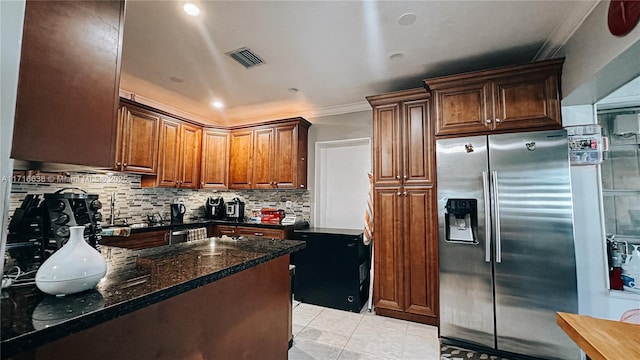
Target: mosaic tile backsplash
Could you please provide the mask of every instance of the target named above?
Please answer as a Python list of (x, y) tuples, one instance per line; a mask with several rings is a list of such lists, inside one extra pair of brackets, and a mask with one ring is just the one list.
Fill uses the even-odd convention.
[(139, 175), (121, 173), (111, 176), (100, 174), (72, 173), (71, 183), (49, 183), (40, 181), (28, 182), (14, 182), (11, 189), (10, 215), (19, 207), (27, 194), (38, 194), (53, 193), (61, 188), (72, 187), (82, 189), (89, 193), (98, 194), (103, 206), (102, 213), (104, 226), (108, 223), (110, 215), (109, 202), (111, 195), (115, 193), (115, 216), (116, 222), (126, 218), (129, 223), (137, 223), (146, 222), (146, 215), (153, 213), (159, 213), (168, 220), (170, 216), (170, 204), (179, 199), (183, 200), (187, 210), (185, 220), (204, 217), (204, 205), (207, 198), (211, 196), (223, 196), (225, 203), (237, 197), (245, 202), (245, 218), (249, 217), (252, 209), (259, 209), (263, 207), (269, 207), (285, 209), (286, 201), (291, 201), (293, 210), (306, 221), (310, 221), (310, 199), (308, 190), (231, 190), (217, 191), (204, 189), (142, 188)]

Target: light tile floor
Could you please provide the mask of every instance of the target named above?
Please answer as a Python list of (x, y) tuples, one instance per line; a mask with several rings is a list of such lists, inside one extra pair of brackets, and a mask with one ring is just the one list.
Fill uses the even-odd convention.
[(294, 302), (293, 321), (294, 344), (287, 355), (289, 360), (427, 360), (440, 360), (439, 350), (440, 346), (436, 327), (379, 316), (369, 312), (365, 309), (360, 313), (355, 313), (307, 304)]

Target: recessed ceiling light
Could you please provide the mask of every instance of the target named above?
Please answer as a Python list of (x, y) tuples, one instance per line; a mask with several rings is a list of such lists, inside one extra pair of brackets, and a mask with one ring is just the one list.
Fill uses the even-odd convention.
[(393, 61), (397, 61), (403, 58), (404, 56), (404, 54), (399, 52), (395, 53), (394, 53), (390, 55), (389, 54), (389, 59)]
[(293, 88), (289, 88), (288, 91), (291, 93), (296, 93), (300, 90), (297, 88), (291, 87)]
[(185, 12), (186, 13), (191, 16), (197, 16), (200, 14), (200, 10), (195, 4), (191, 3), (186, 3), (183, 5), (183, 9)]
[(416, 19), (416, 15), (412, 13), (405, 13), (398, 18), (398, 24), (404, 26), (410, 25), (414, 23)]
[(214, 101), (213, 103), (212, 101), (212, 106), (217, 109), (221, 109), (225, 106), (224, 105), (221, 101)]

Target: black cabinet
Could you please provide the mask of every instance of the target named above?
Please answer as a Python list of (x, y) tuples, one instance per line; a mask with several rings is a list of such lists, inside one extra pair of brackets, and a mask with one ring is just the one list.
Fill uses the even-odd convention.
[(291, 261), (296, 267), (294, 279), (294, 299), (306, 303), (355, 312), (359, 312), (368, 300), (370, 276), (370, 245), (364, 245), (363, 241), (362, 230), (355, 230), (320, 228), (311, 228), (300, 230), (295, 230), (292, 235), (293, 239), (306, 241), (306, 248), (291, 255)]

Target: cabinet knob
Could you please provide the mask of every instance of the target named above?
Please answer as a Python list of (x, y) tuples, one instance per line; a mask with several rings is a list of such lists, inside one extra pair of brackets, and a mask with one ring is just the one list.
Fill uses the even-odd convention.
[(117, 167), (121, 166), (121, 162), (116, 162), (116, 166), (119, 166)]
[(491, 119), (487, 119), (486, 122), (488, 124), (489, 124), (493, 121)]
[(204, 182), (201, 182), (201, 186), (204, 186)]
[(306, 185), (302, 184), (301, 183), (300, 188), (304, 188), (305, 186)]
[(124, 164), (123, 162), (123, 166), (126, 167), (127, 165), (126, 161)]
[(404, 175), (403, 178), (406, 179), (409, 177), (406, 175)]
[(305, 158), (301, 158), (301, 161), (305, 161)]
[(402, 194), (402, 193), (398, 191), (397, 194), (397, 196), (401, 196)]
[(501, 122), (502, 121), (498, 118), (496, 118), (495, 121), (497, 123)]
[(395, 177), (399, 180), (401, 178), (400, 175), (398, 175)]
[(406, 198), (407, 195), (407, 192), (405, 191), (404, 190), (403, 194)]

